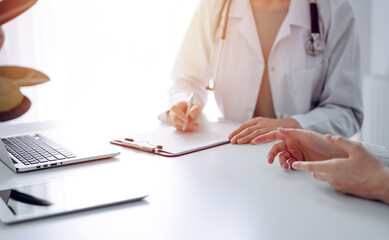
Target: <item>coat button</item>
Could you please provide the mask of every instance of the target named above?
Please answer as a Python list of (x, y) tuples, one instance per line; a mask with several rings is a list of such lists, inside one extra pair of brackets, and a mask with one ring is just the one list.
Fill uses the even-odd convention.
[(276, 69), (273, 67), (271, 67), (271, 71), (274, 71)]

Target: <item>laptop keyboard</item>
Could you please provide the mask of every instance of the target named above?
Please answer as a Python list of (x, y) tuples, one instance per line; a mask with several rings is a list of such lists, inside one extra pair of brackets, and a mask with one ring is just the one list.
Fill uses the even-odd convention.
[(13, 137), (6, 138), (2, 138), (3, 143), (4, 142), (6, 150), (17, 159), (25, 165), (33, 165), (41, 163), (56, 162), (56, 161), (68, 159), (77, 157), (77, 156), (66, 149), (51, 141), (37, 134), (32, 136), (28, 135)]

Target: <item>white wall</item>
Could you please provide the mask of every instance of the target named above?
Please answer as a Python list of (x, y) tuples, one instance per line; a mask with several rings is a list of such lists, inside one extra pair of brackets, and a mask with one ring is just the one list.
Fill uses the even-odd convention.
[(365, 117), (361, 137), (363, 142), (380, 145), (389, 146), (389, 83), (389, 30), (387, 27), (388, 19), (389, 1), (385, 0), (373, 0), (369, 1), (363, 0), (350, 0), (354, 8), (356, 15), (360, 34), (362, 55), (363, 91), (365, 113)]
[(362, 57), (362, 69), (364, 74), (370, 75), (389, 76), (389, 28), (387, 27), (389, 14), (388, 12), (389, 8), (389, 0), (349, 0), (353, 7), (355, 13), (360, 34)]
[(65, 117), (73, 119), (88, 117), (94, 117), (108, 121), (113, 119), (131, 122), (141, 122), (145, 124), (150, 120), (156, 120), (158, 113), (167, 107), (167, 90), (170, 83), (170, 71), (184, 35), (197, 5), (198, 0), (160, 0), (139, 1), (117, 0), (106, 1), (102, 0), (39, 0), (37, 4), (15, 19), (3, 26), (5, 33), (5, 43), (0, 53), (0, 65), (18, 65), (35, 68), (44, 72), (51, 78), (50, 82), (32, 87), (22, 88), (22, 92), (32, 100), (32, 107), (25, 115), (8, 123), (43, 121)]
[(374, 75), (385, 76), (389, 76), (389, 30), (388, 26), (389, 18), (389, 0), (371, 0), (372, 8), (372, 26), (371, 24), (372, 32), (372, 43), (371, 47), (372, 53), (372, 68), (371, 74)]

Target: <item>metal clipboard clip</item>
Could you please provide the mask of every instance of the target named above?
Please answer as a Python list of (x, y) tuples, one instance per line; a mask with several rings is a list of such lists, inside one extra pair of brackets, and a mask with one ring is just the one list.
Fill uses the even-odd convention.
[(162, 150), (163, 146), (159, 145), (154, 145), (145, 140), (137, 141), (133, 140), (135, 139), (126, 138), (123, 140), (110, 140), (110, 143), (117, 145), (122, 146), (133, 148), (138, 150), (153, 153), (157, 153)]

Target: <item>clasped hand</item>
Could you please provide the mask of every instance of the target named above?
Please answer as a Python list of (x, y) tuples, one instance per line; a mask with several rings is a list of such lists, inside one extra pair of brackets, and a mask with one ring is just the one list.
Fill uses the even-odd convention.
[(305, 171), (312, 173), (315, 178), (329, 183), (340, 192), (350, 194), (364, 198), (381, 200), (389, 203), (389, 169), (385, 167), (376, 159), (359, 143), (350, 141), (340, 137), (334, 137), (330, 135), (325, 136), (318, 133), (304, 130), (279, 128), (280, 129), (258, 137), (252, 141), (253, 145), (278, 140), (282, 141), (272, 146), (268, 156), (268, 162), (273, 163), (276, 156), (278, 155), (281, 166), (287, 170), (290, 165), (293, 169)]

